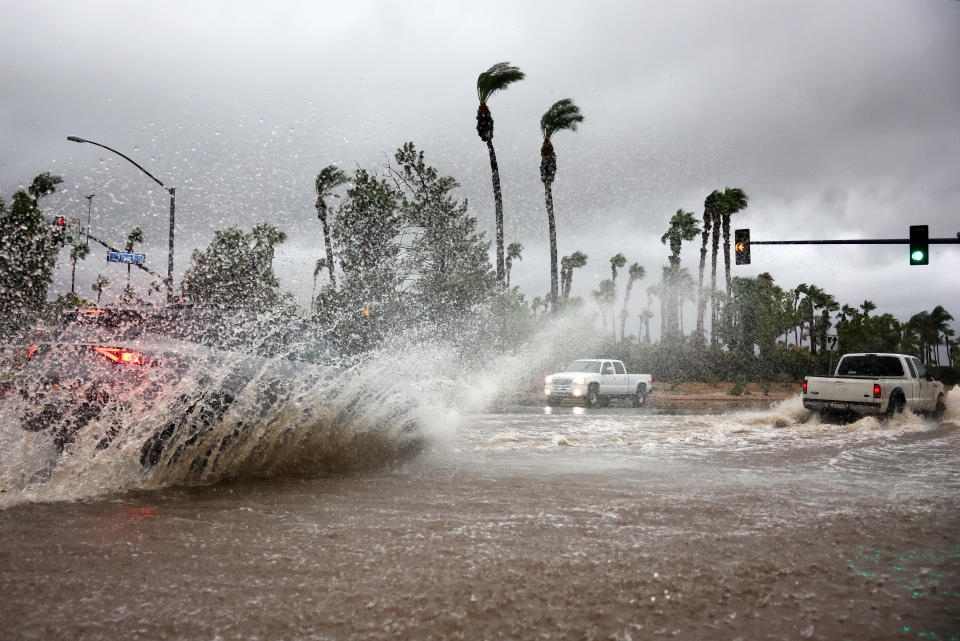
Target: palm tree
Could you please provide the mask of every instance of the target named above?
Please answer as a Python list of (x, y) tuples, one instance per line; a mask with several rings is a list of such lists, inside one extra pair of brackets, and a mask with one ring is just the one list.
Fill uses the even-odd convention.
[(703, 227), (701, 234), (701, 242), (698, 285), (698, 297), (696, 339), (701, 345), (705, 343), (706, 339), (704, 320), (706, 308), (706, 297), (704, 287), (704, 273), (705, 269), (708, 243), (714, 218), (714, 210), (720, 206), (720, 192), (716, 190), (707, 196), (704, 202)]
[(75, 246), (71, 249), (70, 258), (72, 264), (71, 275), (71, 294), (75, 293), (75, 274), (77, 261), (85, 259), (89, 255), (90, 249), (88, 244), (80, 244)]
[(868, 300), (864, 300), (860, 307), (863, 311), (863, 316), (868, 318), (870, 312), (876, 310), (876, 305), (872, 301)]
[[(644, 310), (640, 312), (639, 318), (644, 328), (644, 342), (648, 344), (650, 343), (650, 333), (649, 322), (653, 316), (653, 312), (649, 308), (645, 308)], [(638, 342), (639, 340), (639, 334), (638, 336)]]
[(669, 312), (671, 316), (666, 322), (666, 327), (670, 334), (674, 334), (677, 324), (676, 320), (678, 304), (676, 295), (677, 275), (679, 273), (681, 260), (680, 255), (682, 242), (692, 240), (701, 232), (692, 212), (686, 212), (681, 208), (670, 218), (670, 226), (661, 238), (661, 243), (669, 245), (671, 252), (669, 259), (671, 269), (670, 288), (671, 286)]
[(948, 322), (954, 320), (952, 316), (943, 306), (938, 305), (931, 311), (929, 316), (930, 324), (933, 329), (936, 336), (936, 340), (934, 348), (935, 352), (937, 365), (940, 365), (939, 351), (940, 339), (942, 333), (945, 344), (949, 342), (948, 333), (950, 329)]
[[(612, 308), (615, 302), (616, 298), (615, 284), (610, 280), (606, 279), (599, 282), (598, 289), (591, 292), (592, 296), (601, 308), (608, 306)], [(603, 324), (605, 330), (605, 324), (606, 315), (601, 312), (601, 317), (604, 319)]]
[(328, 217), (328, 207), (324, 198), (331, 195), (332, 190), (349, 182), (347, 175), (340, 169), (334, 165), (327, 165), (317, 176), (315, 180), (315, 188), (317, 195), (316, 207), (319, 219), (321, 223), (324, 237), (326, 260), (331, 286), (335, 288), (334, 263)]
[(536, 317), (538, 311), (541, 306), (545, 306), (544, 299), (539, 296), (535, 296), (531, 302), (531, 309), (534, 317)]
[(633, 285), (638, 280), (645, 278), (645, 268), (637, 263), (633, 263), (630, 267), (628, 273), (628, 280), (626, 285), (624, 302), (621, 314), (621, 340), (625, 340), (625, 325), (628, 312), (627, 309)]
[(540, 122), (541, 131), (544, 137), (541, 149), (541, 163), (540, 172), (545, 191), (545, 204), (547, 212), (551, 260), (550, 268), (551, 272), (551, 307), (555, 309), (558, 290), (558, 276), (556, 232), (552, 193), (552, 186), (556, 173), (557, 166), (556, 157), (551, 140), (552, 136), (559, 131), (565, 130), (576, 131), (578, 123), (584, 120), (579, 108), (571, 99), (567, 98), (555, 102), (543, 115)]
[(724, 248), (725, 271), (726, 281), (726, 290), (727, 298), (730, 300), (732, 289), (730, 254), (730, 219), (732, 215), (746, 208), (748, 203), (748, 196), (742, 189), (725, 187), (722, 199), (724, 205), (721, 212), (721, 219)]
[[(139, 226), (135, 226), (128, 235), (125, 247), (125, 250), (128, 254), (133, 252), (134, 243), (144, 243), (144, 234), (142, 230)], [(130, 287), (131, 271), (132, 265), (128, 263), (127, 266), (127, 286)]]
[[(610, 258), (611, 271), (612, 275), (612, 280), (614, 287), (614, 300), (611, 306), (611, 311), (612, 311), (616, 301), (616, 282), (619, 268), (620, 269), (626, 265), (627, 261), (626, 257), (622, 253), (618, 253)], [(616, 341), (616, 327), (615, 316), (612, 328), (614, 335), (613, 337)]]
[(476, 114), (478, 136), (487, 146), (490, 160), (495, 206), (497, 264), (497, 281), (503, 284), (505, 276), (503, 210), (500, 177), (493, 143), (494, 123), (487, 102), (493, 94), (505, 88), (514, 82), (524, 79), (525, 75), (519, 68), (507, 62), (498, 62), (477, 77), (477, 91), (480, 104)]
[(505, 266), (506, 286), (510, 288), (510, 275), (512, 268), (513, 260), (522, 260), (522, 255), (523, 247), (521, 243), (517, 242), (514, 242), (507, 246), (507, 253), (505, 261)]
[(109, 284), (111, 282), (107, 278), (99, 274), (95, 282), (92, 286), (93, 291), (97, 292), (97, 299), (96, 303), (99, 307), (101, 298), (102, 292)]
[(570, 290), (572, 285), (573, 269), (585, 267), (589, 256), (578, 250), (569, 255), (562, 258), (562, 297), (564, 301), (569, 300)]
[(311, 303), (310, 310), (312, 315), (314, 311), (314, 306), (316, 287), (318, 277), (321, 271), (327, 267), (327, 258), (321, 258), (316, 261), (313, 273), (313, 285), (311, 293)]

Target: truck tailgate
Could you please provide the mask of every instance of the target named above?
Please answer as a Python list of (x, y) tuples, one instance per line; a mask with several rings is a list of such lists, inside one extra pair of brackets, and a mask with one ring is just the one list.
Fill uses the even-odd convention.
[(813, 401), (832, 409), (851, 409), (851, 406), (876, 405), (880, 400), (874, 398), (873, 392), (875, 380), (863, 378), (841, 378), (807, 377), (807, 389), (804, 395), (804, 401)]

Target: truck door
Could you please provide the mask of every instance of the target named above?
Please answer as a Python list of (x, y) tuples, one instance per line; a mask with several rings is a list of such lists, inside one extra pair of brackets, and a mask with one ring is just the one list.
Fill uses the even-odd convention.
[(600, 391), (604, 394), (613, 394), (618, 393), (616, 389), (616, 376), (613, 363), (609, 361), (604, 361), (601, 368), (600, 383)]
[(616, 394), (626, 394), (630, 393), (628, 377), (624, 366), (621, 361), (613, 361), (613, 365), (615, 370), (615, 375), (617, 382), (617, 387)]
[(917, 409), (926, 410), (930, 410), (934, 408), (936, 400), (933, 396), (936, 387), (934, 382), (926, 379), (928, 373), (925, 367), (918, 359), (911, 357), (910, 360), (916, 368), (917, 372), (918, 402)]

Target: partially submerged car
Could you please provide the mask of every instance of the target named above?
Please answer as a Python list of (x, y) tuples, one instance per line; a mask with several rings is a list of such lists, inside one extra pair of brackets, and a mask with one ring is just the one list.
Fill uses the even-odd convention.
[(132, 426), (121, 424), (149, 412), (154, 405), (175, 393), (180, 404), (165, 420), (165, 425), (143, 444), (139, 462), (149, 466), (172, 453), (163, 451), (170, 438), (180, 430), (179, 447), (183, 447), (220, 420), (242, 391), (254, 397), (253, 407), (264, 413), (290, 391), (291, 381), (318, 381), (331, 375), (339, 366), (337, 351), (312, 322), (295, 316), (258, 313), (250, 310), (180, 304), (159, 307), (78, 309), (67, 322), (39, 340), (25, 345), (27, 360), (19, 375), (18, 390), (21, 398), (20, 427), (29, 431), (50, 430), (56, 448), (62, 452), (91, 422), (116, 421), (105, 430), (101, 429), (97, 448), (106, 448), (117, 434)]

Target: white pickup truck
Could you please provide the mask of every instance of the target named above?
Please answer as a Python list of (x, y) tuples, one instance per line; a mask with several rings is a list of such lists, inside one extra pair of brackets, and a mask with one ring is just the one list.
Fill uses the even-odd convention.
[(602, 404), (607, 405), (612, 398), (630, 398), (635, 408), (645, 406), (647, 396), (653, 389), (652, 374), (628, 374), (621, 360), (608, 359), (582, 359), (571, 362), (564, 371), (546, 376), (544, 392), (548, 405), (558, 405), (563, 399), (582, 400), (587, 407), (595, 407)]
[(944, 386), (927, 372), (923, 364), (914, 356), (880, 353), (857, 353), (844, 355), (838, 363), (834, 377), (805, 377), (803, 384), (803, 407), (825, 414), (858, 415), (894, 414), (902, 412), (906, 409), (920, 413), (927, 413), (939, 418), (945, 410)]

